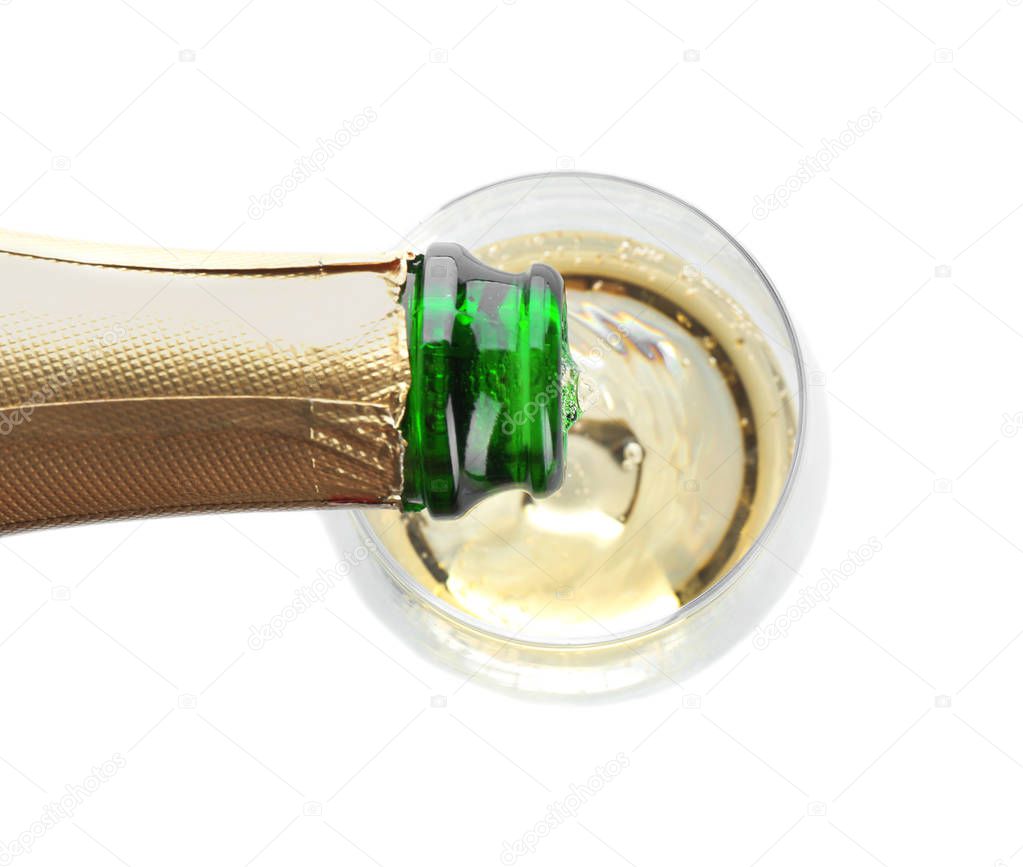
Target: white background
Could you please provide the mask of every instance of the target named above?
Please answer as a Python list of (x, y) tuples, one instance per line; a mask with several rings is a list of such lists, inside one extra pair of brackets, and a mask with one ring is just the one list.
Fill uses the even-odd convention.
[[(629, 764), (520, 863), (616, 865), (1023, 865), (1023, 598), (1019, 482), (1023, 461), (1023, 311), (1017, 240), (1023, 224), (1023, 9), (1018, 2), (735, 0), (711, 3), (629, 0), (595, 2), (354, 0), (343, 3), (0, 0), (0, 224), (8, 228), (83, 238), (203, 248), (372, 250), (387, 247), (449, 197), (509, 175), (567, 167), (631, 176), (683, 197), (712, 214), (762, 261), (809, 339), (834, 428), (831, 485), (818, 537), (775, 618), (862, 544), (881, 548), (832, 594), (761, 651), (748, 641), (692, 681), (628, 701), (588, 706), (538, 705), (491, 691), (419, 659), (374, 619), (348, 581), (260, 652), (248, 648), (249, 626), (267, 621), (338, 557), (320, 517), (307, 513), (131, 522), (9, 537), (0, 546), (0, 842), (30, 830), (44, 808), (117, 753), (125, 764), (14, 864), (500, 864), (502, 851), (619, 752)], [(249, 208), (306, 154), (369, 106), (377, 120), (326, 167), (259, 220)], [(753, 217), (754, 200), (785, 184), (806, 158), (872, 108), (881, 119), (764, 220)]]

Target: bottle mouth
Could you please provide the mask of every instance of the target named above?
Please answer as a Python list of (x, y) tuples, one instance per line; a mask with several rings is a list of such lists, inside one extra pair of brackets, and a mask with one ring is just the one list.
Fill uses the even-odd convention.
[(492, 493), (517, 488), (537, 499), (557, 491), (564, 478), (567, 423), (574, 418), (575, 407), (570, 378), (571, 359), (567, 348), (565, 288), (560, 274), (547, 264), (535, 264), (525, 272), (510, 274), (483, 264), (458, 244), (437, 243), (411, 262), (402, 300), (406, 314), (411, 384), (402, 429), (406, 441), (403, 504), (406, 511), (428, 510), (435, 517), (457, 517)]

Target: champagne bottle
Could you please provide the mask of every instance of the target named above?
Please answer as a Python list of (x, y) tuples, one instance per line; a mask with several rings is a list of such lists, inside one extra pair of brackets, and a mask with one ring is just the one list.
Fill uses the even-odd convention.
[(537, 498), (556, 491), (564, 477), (566, 425), (574, 413), (563, 280), (550, 266), (538, 264), (521, 274), (507, 274), (484, 265), (455, 244), (434, 244), (425, 252), (370, 257), (207, 253), (106, 247), (3, 233), (0, 237), (0, 532), (104, 519), (207, 511), (373, 504), (456, 517), (493, 492), (516, 487)]

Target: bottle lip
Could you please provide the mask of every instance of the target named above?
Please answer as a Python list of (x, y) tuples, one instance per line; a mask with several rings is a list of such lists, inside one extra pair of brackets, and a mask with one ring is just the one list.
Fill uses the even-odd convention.
[[(406, 443), (403, 506), (406, 511), (428, 510), (434, 517), (457, 517), (487, 496), (502, 490), (519, 489), (538, 499), (555, 492), (564, 481), (566, 440), (562, 375), (567, 359), (567, 306), (563, 278), (551, 265), (537, 262), (524, 272), (511, 274), (482, 263), (458, 243), (437, 242), (411, 261), (401, 302), (405, 306), (411, 383), (402, 428)], [(497, 417), (490, 419), (489, 444), (503, 435), (512, 454), (513, 472), (499, 461), (469, 466), (466, 441), (481, 434), (473, 420), (458, 410), (466, 406), (467, 379), (480, 389), (495, 387), (493, 381), (486, 386), (460, 338), (472, 334), (471, 343), (477, 338), (465, 309), (467, 301), (478, 307), (486, 321), (506, 330), (507, 343), (496, 348), (501, 370), (517, 385), (517, 403), (488, 401)]]
[[(531, 317), (542, 318), (551, 307), (556, 308), (558, 317), (556, 334), (550, 341), (550, 348), (541, 353), (530, 353), (533, 380), (538, 382), (548, 379), (548, 387), (554, 392), (540, 392), (554, 398), (553, 412), (536, 411), (532, 427), (530, 466), (543, 468), (531, 475), (532, 487), (530, 492), (536, 498), (544, 498), (559, 490), (564, 480), (567, 439), (565, 414), (564, 369), (569, 360), (567, 336), (567, 298), (563, 277), (553, 266), (545, 263), (534, 263), (526, 273), (529, 290), (526, 303)], [(549, 371), (552, 367), (554, 374), (553, 383), (549, 379)]]

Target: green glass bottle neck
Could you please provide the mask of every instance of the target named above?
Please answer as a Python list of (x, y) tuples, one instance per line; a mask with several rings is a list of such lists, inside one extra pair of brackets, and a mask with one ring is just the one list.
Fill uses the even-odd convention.
[(427, 509), (434, 516), (460, 516), (489, 494), (516, 488), (538, 498), (559, 489), (565, 472), (566, 431), (563, 386), (570, 359), (567, 347), (565, 292), (562, 277), (551, 267), (538, 263), (525, 273), (508, 274), (484, 265), (457, 244), (436, 244), (411, 263), (402, 301), (406, 308), (411, 385), (403, 426), (406, 443), (403, 506), (408, 511)]

